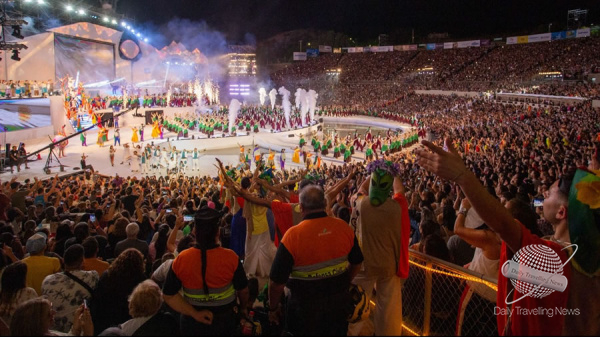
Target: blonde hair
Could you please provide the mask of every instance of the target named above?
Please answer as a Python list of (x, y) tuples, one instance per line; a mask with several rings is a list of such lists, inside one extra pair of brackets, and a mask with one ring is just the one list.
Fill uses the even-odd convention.
[(135, 287), (128, 299), (129, 303), (129, 313), (133, 318), (153, 316), (158, 312), (163, 302), (162, 293), (158, 285), (153, 280), (146, 280)]

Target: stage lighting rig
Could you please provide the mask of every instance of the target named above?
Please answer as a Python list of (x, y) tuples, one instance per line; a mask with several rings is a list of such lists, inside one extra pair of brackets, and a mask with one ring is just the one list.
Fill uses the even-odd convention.
[(19, 56), (19, 50), (14, 50), (12, 51), (13, 55), (11, 57), (12, 60), (16, 61), (20, 61), (22, 59)]

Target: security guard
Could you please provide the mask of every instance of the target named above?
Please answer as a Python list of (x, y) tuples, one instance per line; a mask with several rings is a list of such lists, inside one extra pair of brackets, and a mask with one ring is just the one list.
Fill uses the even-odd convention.
[(248, 290), (248, 280), (238, 256), (232, 250), (220, 247), (218, 242), (221, 213), (205, 206), (196, 213), (195, 222), (196, 247), (188, 249), (181, 253), (173, 262), (164, 285), (163, 290), (165, 301), (170, 307), (182, 314), (180, 323), (182, 335), (233, 335), (240, 323), (236, 319), (235, 307), (238, 299), (241, 314), (244, 318), (247, 314)]
[(303, 188), (300, 193), (300, 206), (304, 220), (287, 231), (282, 239), (270, 272), (269, 305), (270, 305), (269, 320), (275, 324), (279, 324), (281, 296), (286, 285), (291, 291), (286, 305), (285, 330), (293, 335), (335, 335), (346, 336), (348, 327), (348, 310), (350, 298), (348, 290), (351, 281), (358, 272), (364, 258), (352, 228), (341, 219), (327, 216), (325, 211), (326, 203), (324, 192), (319, 185), (310, 185)]

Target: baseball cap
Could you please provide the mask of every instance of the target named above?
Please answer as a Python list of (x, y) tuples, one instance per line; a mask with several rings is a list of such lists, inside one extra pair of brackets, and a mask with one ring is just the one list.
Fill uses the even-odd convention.
[(40, 232), (38, 232), (29, 238), (26, 243), (26, 247), (27, 251), (31, 254), (37, 254), (44, 250), (46, 246), (47, 237), (44, 233)]

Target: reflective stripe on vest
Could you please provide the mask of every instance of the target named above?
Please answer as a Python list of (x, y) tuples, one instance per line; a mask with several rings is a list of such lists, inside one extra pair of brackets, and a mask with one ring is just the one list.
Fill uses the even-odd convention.
[(207, 295), (205, 294), (203, 289), (197, 289), (183, 288), (184, 297), (188, 303), (192, 305), (201, 306), (219, 306), (231, 303), (236, 299), (235, 290), (232, 283), (222, 288), (213, 289), (209, 289), (209, 294)]
[(291, 275), (291, 279), (297, 279), (314, 280), (323, 279), (339, 275), (345, 272), (349, 267), (348, 256), (343, 256), (338, 258), (307, 266), (294, 266)]

